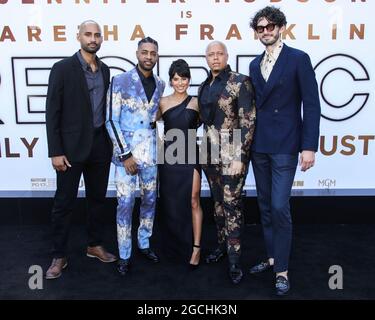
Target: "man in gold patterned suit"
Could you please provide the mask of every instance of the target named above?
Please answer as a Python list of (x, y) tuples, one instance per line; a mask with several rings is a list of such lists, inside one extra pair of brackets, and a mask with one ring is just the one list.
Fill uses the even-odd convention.
[(250, 155), (250, 147), (254, 131), (255, 113), (254, 91), (249, 77), (232, 71), (228, 63), (228, 54), (226, 46), (218, 41), (213, 41), (206, 48), (206, 60), (211, 72), (208, 77), (201, 85), (198, 92), (198, 98), (201, 114), (201, 120), (204, 124), (204, 135), (201, 150), (201, 157), (202, 167), (208, 180), (214, 202), (215, 210), (214, 214), (218, 235), (218, 248), (206, 257), (206, 263), (217, 262), (228, 253), (229, 262), (229, 275), (232, 282), (236, 284), (242, 280), (242, 271), (240, 265), (241, 244), (240, 239), (242, 220), (242, 209), (241, 196), (248, 170)]

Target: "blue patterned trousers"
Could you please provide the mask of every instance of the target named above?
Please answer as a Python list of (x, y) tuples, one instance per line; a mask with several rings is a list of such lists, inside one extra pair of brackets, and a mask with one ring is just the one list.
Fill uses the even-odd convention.
[(132, 241), (131, 233), (132, 223), (132, 214), (134, 206), (136, 191), (137, 175), (139, 179), (139, 186), (141, 199), (140, 212), (140, 222), (137, 235), (138, 247), (141, 249), (149, 248), (149, 239), (152, 234), (155, 211), (155, 207), (157, 194), (156, 192), (157, 166), (153, 166), (144, 168), (138, 168), (138, 174), (133, 176), (126, 173), (125, 168), (120, 166), (115, 166), (115, 180), (117, 192), (117, 198), (118, 202), (117, 211), (117, 234), (120, 259), (127, 259), (131, 257)]

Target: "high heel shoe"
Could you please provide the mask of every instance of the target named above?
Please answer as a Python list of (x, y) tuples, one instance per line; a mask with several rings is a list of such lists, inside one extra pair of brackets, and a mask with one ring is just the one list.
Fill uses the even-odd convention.
[(199, 251), (199, 259), (197, 264), (195, 264), (189, 263), (189, 269), (191, 270), (195, 270), (199, 267), (200, 261), (200, 245), (195, 245), (194, 243), (193, 248), (194, 251), (194, 248), (198, 248), (199, 249), (198, 253)]

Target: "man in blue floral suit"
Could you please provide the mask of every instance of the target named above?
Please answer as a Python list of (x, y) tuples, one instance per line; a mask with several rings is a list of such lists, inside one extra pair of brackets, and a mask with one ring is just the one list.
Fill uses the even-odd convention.
[(153, 262), (158, 262), (159, 258), (150, 248), (149, 238), (151, 237), (155, 212), (157, 171), (156, 160), (156, 136), (155, 123), (159, 102), (165, 87), (165, 82), (155, 75), (152, 71), (158, 59), (158, 43), (149, 36), (139, 41), (136, 53), (138, 64), (134, 69), (114, 77), (107, 95), (107, 117), (106, 126), (113, 143), (114, 149), (113, 163), (115, 164), (115, 179), (118, 203), (117, 212), (117, 233), (120, 258), (117, 269), (120, 274), (124, 275), (129, 271), (132, 241), (131, 237), (132, 215), (135, 199), (137, 176), (139, 180), (141, 200), (140, 211), (140, 224), (138, 230), (138, 247), (143, 255)]

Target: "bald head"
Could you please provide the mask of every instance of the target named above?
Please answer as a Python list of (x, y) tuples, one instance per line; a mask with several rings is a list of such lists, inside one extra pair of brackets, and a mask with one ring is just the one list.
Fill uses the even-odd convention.
[(210, 43), (209, 43), (206, 49), (206, 60), (209, 67), (213, 76), (214, 77), (215, 77), (223, 70), (227, 67), (228, 58), (228, 54), (227, 49), (225, 44), (219, 41), (214, 41)]
[(81, 49), (87, 53), (94, 55), (100, 48), (103, 40), (102, 36), (101, 29), (98, 23), (92, 20), (86, 20), (80, 24), (79, 29), (77, 36), (77, 40), (81, 43)]
[(224, 53), (228, 54), (226, 45), (223, 42), (219, 41), (213, 41), (209, 43), (206, 48), (206, 56), (209, 51), (210, 51), (212, 47), (220, 47)]
[(96, 21), (92, 20), (87, 20), (83, 22), (79, 25), (79, 28), (78, 33), (80, 34), (84, 33), (88, 25), (95, 25), (98, 29), (101, 34), (101, 29), (99, 25)]

